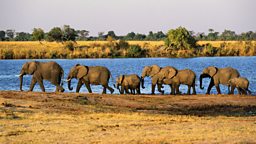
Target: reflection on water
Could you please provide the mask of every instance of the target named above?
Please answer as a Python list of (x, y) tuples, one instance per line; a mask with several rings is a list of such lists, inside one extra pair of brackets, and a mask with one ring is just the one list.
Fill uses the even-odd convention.
[[(36, 60), (39, 61), (55, 61), (60, 64), (63, 68), (65, 72), (65, 79), (70, 69), (70, 68), (79, 63), (84, 65), (93, 66), (99, 65), (108, 67), (112, 74), (112, 78), (110, 80), (110, 86), (114, 87), (113, 86), (116, 77), (121, 74), (138, 74), (140, 77), (143, 67), (149, 65), (156, 64), (162, 67), (167, 66), (173, 66), (179, 69), (183, 69), (188, 68), (193, 70), (197, 75), (196, 87), (197, 93), (205, 93), (209, 82), (209, 80), (205, 79), (203, 84), (205, 88), (203, 91), (199, 87), (199, 76), (202, 70), (206, 67), (211, 66), (222, 67), (226, 67), (230, 66), (238, 69), (241, 75), (248, 78), (250, 82), (250, 89), (255, 95), (256, 83), (255, 69), (256, 65), (256, 57), (202, 57), (200, 58), (135, 58), (113, 59), (82, 59), (64, 60), (60, 59), (52, 60)], [(0, 90), (19, 90), (19, 80), (18, 76), (23, 63), (33, 60), (0, 60)], [(142, 89), (142, 93), (151, 93), (151, 82), (150, 78), (145, 78), (145, 89)], [(23, 82), (23, 90), (28, 90), (31, 80), (31, 76), (25, 76)], [(47, 81), (44, 81), (46, 91), (55, 91), (55, 87)], [(92, 86), (93, 92), (98, 93), (102, 93), (102, 86)], [(181, 86), (180, 89), (185, 94), (187, 90), (187, 86)], [(227, 93), (227, 87), (221, 86), (222, 93)], [(165, 86), (164, 89), (166, 94), (170, 92), (169, 86)], [(41, 91), (39, 85), (35, 85), (34, 91)], [(74, 78), (72, 81), (72, 86), (76, 87), (77, 82)], [(84, 85), (79, 92), (88, 92)], [(67, 83), (64, 83), (65, 92), (70, 92), (67, 87)], [(216, 89), (212, 88), (212, 93), (216, 93)], [(114, 93), (119, 93), (116, 89)]]

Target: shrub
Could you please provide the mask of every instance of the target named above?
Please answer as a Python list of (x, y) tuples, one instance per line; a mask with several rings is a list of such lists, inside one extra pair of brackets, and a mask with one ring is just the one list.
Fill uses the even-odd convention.
[(165, 44), (169, 47), (173, 47), (175, 49), (179, 49), (183, 50), (195, 48), (196, 46), (196, 41), (194, 37), (192, 37), (192, 36), (186, 28), (182, 27), (178, 27), (177, 29), (172, 29), (168, 31), (166, 41), (165, 39)]
[(74, 43), (72, 41), (68, 41), (64, 43), (64, 48), (66, 48), (70, 50), (70, 51), (74, 51), (75, 47)]
[(145, 50), (144, 50), (138, 45), (132, 45), (128, 48), (127, 52), (127, 56), (130, 57), (144, 57), (145, 53), (144, 54)]

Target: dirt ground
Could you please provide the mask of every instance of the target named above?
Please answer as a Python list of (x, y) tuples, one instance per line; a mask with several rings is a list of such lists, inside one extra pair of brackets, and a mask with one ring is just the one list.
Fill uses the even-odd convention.
[(51, 93), (29, 92), (5, 91), (0, 91), (0, 143), (74, 143), (158, 143), (164, 144), (172, 143), (256, 143), (256, 96), (220, 95), (197, 95), (187, 96), (183, 95), (179, 96), (161, 95), (110, 95), (75, 93)]

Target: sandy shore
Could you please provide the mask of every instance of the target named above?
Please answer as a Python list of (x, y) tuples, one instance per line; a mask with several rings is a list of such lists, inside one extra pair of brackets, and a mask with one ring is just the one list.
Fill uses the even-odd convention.
[(256, 96), (222, 95), (170, 96), (166, 95), (108, 95), (76, 93), (52, 93), (30, 92), (4, 91), (0, 91), (0, 143), (256, 143)]

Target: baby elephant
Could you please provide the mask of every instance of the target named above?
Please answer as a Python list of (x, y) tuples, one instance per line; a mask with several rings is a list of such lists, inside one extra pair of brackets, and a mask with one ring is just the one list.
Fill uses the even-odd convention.
[[(141, 80), (139, 76), (135, 74), (130, 74), (132, 75), (120, 75), (120, 76), (116, 78), (116, 88), (119, 90), (120, 94), (124, 94), (124, 92), (127, 94), (131, 94), (129, 93), (135, 94), (135, 89), (137, 92), (137, 94), (140, 94), (140, 84)], [(121, 85), (121, 90), (120, 88)], [(130, 93), (129, 91), (130, 89)]]
[[(235, 89), (236, 87), (238, 91), (238, 92), (240, 95), (243, 94), (247, 94), (248, 91), (248, 94), (251, 94), (251, 91), (248, 89), (249, 85), (249, 80), (246, 78), (242, 77), (240, 77), (231, 79), (228, 81), (228, 86), (230, 90), (230, 86), (232, 90), (231, 91)], [(231, 93), (229, 94), (233, 94), (235, 93)]]

